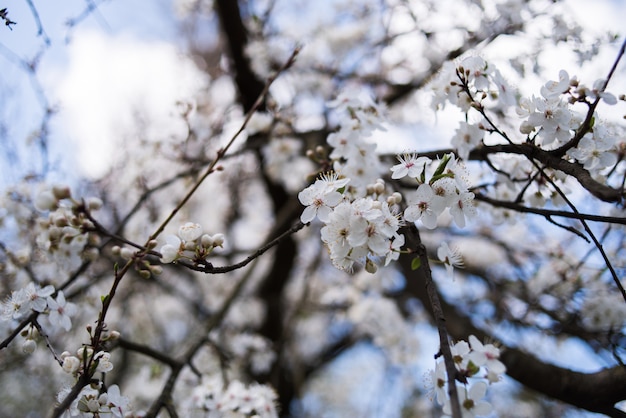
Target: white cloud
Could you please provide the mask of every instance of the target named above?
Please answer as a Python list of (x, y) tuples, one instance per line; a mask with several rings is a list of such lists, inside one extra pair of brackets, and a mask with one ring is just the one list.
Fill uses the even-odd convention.
[(188, 58), (179, 53), (173, 45), (162, 42), (148, 42), (121, 35), (112, 37), (98, 32), (77, 33), (69, 47), (69, 57), (66, 69), (55, 89), (56, 97), (62, 106), (58, 121), (65, 137), (71, 141), (79, 162), (79, 167), (85, 175), (96, 177), (104, 175), (114, 160), (117, 149), (130, 139), (141, 137), (148, 140), (161, 140), (177, 134), (184, 135), (184, 127), (176, 116), (176, 101), (188, 99), (206, 84), (206, 76), (199, 71)]

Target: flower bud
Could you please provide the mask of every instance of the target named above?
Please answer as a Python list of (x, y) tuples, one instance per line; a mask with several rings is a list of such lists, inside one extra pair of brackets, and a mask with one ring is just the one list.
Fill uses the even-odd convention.
[(48, 229), (48, 234), (50, 241), (54, 241), (58, 240), (61, 236), (62, 234), (62, 230), (59, 228), (55, 226), (53, 226)]
[(89, 197), (91, 198), (87, 198), (86, 203), (87, 208), (91, 211), (94, 211), (100, 209), (103, 205), (103, 204), (102, 200), (96, 197)]
[(164, 263), (170, 263), (176, 260), (178, 256), (178, 248), (173, 246), (174, 245), (167, 244), (162, 247), (160, 251), (162, 256), (161, 258), (161, 262)]
[(35, 200), (35, 206), (38, 210), (42, 211), (55, 210), (57, 207), (58, 201), (50, 190), (45, 190), (39, 194)]
[(534, 126), (533, 126), (527, 121), (523, 121), (519, 129), (521, 133), (527, 135), (534, 131)]
[(86, 412), (88, 412), (95, 413), (99, 411), (100, 407), (100, 403), (95, 399), (89, 399), (87, 403), (87, 411), (83, 411)]
[(222, 247), (225, 241), (225, 237), (224, 234), (220, 233), (216, 233), (218, 234), (215, 234), (211, 237), (213, 241), (213, 246), (216, 247)]
[(374, 187), (375, 189), (376, 194), (378, 194), (379, 195), (384, 193), (385, 189), (385, 184), (380, 182), (377, 182)]
[(53, 188), (52, 192), (55, 198), (58, 200), (66, 199), (71, 197), (71, 193), (69, 187), (65, 185), (55, 185), (57, 186), (53, 186)]
[(91, 246), (96, 247), (100, 246), (101, 242), (101, 239), (99, 235), (93, 234), (89, 234), (88, 237), (88, 244)]
[(26, 339), (23, 344), (22, 347), (22, 351), (26, 354), (31, 354), (36, 350), (37, 346), (35, 341), (31, 339)]
[(214, 244), (213, 240), (211, 236), (207, 234), (203, 234), (201, 237), (201, 243), (202, 247), (207, 248), (209, 248), (213, 246)]
[(83, 259), (90, 261), (95, 261), (99, 256), (99, 252), (97, 248), (91, 247), (85, 250), (82, 255)]
[(74, 373), (78, 370), (80, 366), (80, 359), (74, 356), (69, 356), (65, 358), (64, 358), (62, 367), (65, 372), (73, 374)]
[(69, 225), (69, 223), (67, 218), (64, 214), (58, 213), (56, 213), (51, 216), (51, 220), (54, 225), (61, 228)]
[(134, 253), (131, 249), (127, 248), (122, 248), (120, 251), (120, 255), (123, 259), (128, 260), (129, 260), (132, 258), (133, 258)]
[(87, 358), (91, 357), (93, 354), (93, 349), (89, 347), (80, 347), (77, 351), (77, 355), (80, 359)]
[(365, 270), (370, 273), (372, 274), (376, 273), (378, 268), (376, 264), (371, 260), (368, 258), (366, 261), (365, 266)]

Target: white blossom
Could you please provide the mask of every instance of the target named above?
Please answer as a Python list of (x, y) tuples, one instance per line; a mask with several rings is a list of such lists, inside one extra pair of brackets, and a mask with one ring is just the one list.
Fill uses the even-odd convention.
[(418, 178), (424, 169), (425, 165), (432, 161), (426, 157), (419, 157), (415, 154), (403, 154), (402, 156), (398, 155), (397, 158), (400, 163), (392, 167), (391, 166), (392, 175), (392, 179), (399, 179), (408, 176), (414, 178)]
[(435, 195), (431, 186), (427, 184), (423, 184), (418, 187), (416, 192), (408, 197), (409, 204), (404, 213), (404, 218), (410, 222), (417, 222), (419, 219), (426, 228), (433, 229), (437, 226), (437, 218), (442, 213), (445, 208), (445, 199), (440, 196)]
[(72, 325), (70, 317), (74, 315), (78, 312), (78, 308), (75, 304), (66, 301), (63, 291), (59, 291), (56, 298), (47, 297), (47, 303), (49, 310), (49, 321), (53, 326), (65, 329), (65, 331), (69, 331)]

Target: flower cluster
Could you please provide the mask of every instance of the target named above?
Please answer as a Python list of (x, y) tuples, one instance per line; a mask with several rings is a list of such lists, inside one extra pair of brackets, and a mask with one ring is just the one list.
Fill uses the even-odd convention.
[(582, 321), (586, 329), (597, 331), (618, 330), (622, 329), (626, 324), (626, 304), (620, 295), (603, 285), (597, 284), (591, 288), (582, 308)]
[[(515, 90), (509, 85), (498, 69), (492, 66), (479, 56), (469, 56), (456, 65), (451, 63), (445, 66), (439, 78), (433, 86), (434, 97), (431, 106), (436, 110), (443, 108), (447, 102), (467, 113), (473, 108), (482, 108), (487, 100), (491, 102), (491, 107), (502, 112), (506, 109), (516, 104)], [(451, 140), (451, 145), (455, 148), (458, 155), (464, 160), (468, 159), (470, 151), (480, 145), (483, 140), (486, 131), (482, 123), (473, 123), (466, 120), (462, 122)]]
[(398, 193), (387, 197), (385, 182), (378, 177), (382, 172), (380, 160), (375, 152), (376, 145), (368, 140), (374, 130), (383, 129), (382, 109), (373, 102), (351, 92), (344, 92), (329, 106), (336, 108), (340, 121), (340, 129), (328, 136), (327, 141), (333, 148), (329, 156), (333, 162), (334, 172), (325, 173), (313, 184), (301, 191), (298, 196), (301, 203), (306, 207), (301, 216), (301, 222), (308, 223), (317, 218), (325, 224), (321, 231), (321, 238), (329, 250), (331, 261), (337, 268), (350, 271), (356, 263), (364, 264), (367, 271), (374, 272), (377, 268), (376, 264), (384, 260), (385, 266), (392, 260), (398, 258), (400, 248), (404, 243), (404, 237), (397, 232), (401, 224), (394, 207), (402, 200)]
[(234, 418), (256, 417), (261, 418), (271, 418), (278, 417), (276, 402), (277, 396), (273, 389), (267, 385), (253, 384), (247, 387), (239, 381), (233, 380), (226, 387), (221, 378), (212, 377), (205, 380), (193, 390), (191, 397), (192, 409), (216, 413), (216, 416), (226, 416)]
[(334, 107), (340, 119), (340, 129), (327, 137), (327, 143), (333, 147), (330, 157), (333, 161), (333, 167), (335, 171), (350, 179), (350, 186), (354, 195), (364, 196), (367, 185), (375, 183), (382, 173), (383, 169), (379, 157), (375, 152), (376, 144), (368, 140), (375, 130), (384, 130), (383, 109), (368, 97), (363, 97), (352, 91), (347, 91), (340, 94), (336, 100), (329, 103), (329, 106)]
[(100, 351), (94, 354), (94, 350), (89, 347), (82, 347), (77, 350), (77, 356), (72, 356), (68, 351), (61, 353), (62, 367), (65, 372), (76, 376), (84, 372), (82, 369), (84, 365), (88, 365), (92, 368), (91, 372), (106, 373), (113, 370), (113, 364), (110, 360), (110, 353), (104, 351)]
[(95, 230), (94, 225), (87, 216), (88, 212), (99, 209), (102, 205), (102, 201), (97, 198), (89, 198), (82, 201), (78, 201), (72, 198), (69, 188), (65, 186), (56, 186), (40, 193), (35, 200), (35, 206), (42, 211), (49, 211), (48, 218), (40, 220), (39, 225), (42, 231), (37, 238), (37, 243), (41, 248), (58, 256), (67, 258), (72, 261), (79, 261), (85, 259), (94, 260), (98, 255), (99, 236), (94, 233), (89, 233)]
[(48, 301), (55, 292), (54, 286), (50, 285), (43, 287), (31, 282), (25, 287), (21, 289), (12, 291), (10, 297), (2, 303), (2, 318), (6, 320), (22, 320), (33, 311), (40, 312), (44, 312), (48, 306)]
[[(367, 271), (374, 272), (383, 259), (385, 265), (398, 258), (406, 238), (397, 232), (404, 221), (413, 222), (421, 221), (424, 226), (431, 229), (437, 226), (438, 217), (447, 209), (459, 227), (464, 227), (467, 219), (475, 216), (474, 195), (469, 189), (466, 168), (451, 154), (445, 155), (432, 172), (431, 168), (433, 161), (429, 158), (408, 153), (398, 157), (399, 163), (391, 168), (391, 179), (399, 180), (407, 176), (416, 179), (419, 188), (408, 196), (408, 203), (402, 218), (398, 212), (403, 197), (398, 193), (388, 194), (384, 180), (371, 176), (379, 174), (377, 165), (369, 163), (367, 159), (374, 155), (375, 145), (366, 141), (367, 136), (375, 129), (379, 129), (382, 123), (379, 110), (371, 110), (355, 97), (343, 93), (333, 104), (351, 115), (339, 131), (330, 135), (326, 141), (334, 148), (330, 154), (336, 171), (324, 174), (311, 185), (300, 192), (298, 198), (305, 207), (300, 219), (305, 223), (318, 219), (325, 224), (321, 230), (321, 238), (329, 250), (332, 263), (339, 269), (350, 271), (356, 263), (364, 264)], [(458, 259), (448, 250), (442, 260), (448, 266), (460, 266)], [(356, 182), (348, 172), (356, 176)]]
[(576, 147), (568, 150), (567, 155), (573, 158), (578, 162), (582, 164), (585, 169), (595, 174), (608, 167), (615, 165), (619, 161), (616, 152), (617, 136), (610, 132), (606, 126), (600, 124), (594, 127), (592, 132), (585, 134)]
[(340, 179), (336, 173), (328, 173), (298, 194), (300, 201), (306, 207), (301, 216), (302, 222), (309, 222), (317, 218), (325, 224), (321, 230), (321, 238), (330, 251), (330, 259), (336, 267), (345, 270), (351, 270), (355, 262), (364, 263), (368, 271), (372, 272), (376, 270), (376, 261), (384, 259), (386, 265), (398, 256), (397, 252), (404, 243), (404, 237), (397, 233), (400, 223), (398, 216), (392, 212), (389, 201), (382, 199), (378, 199), (385, 189), (384, 181), (380, 179), (374, 184), (366, 188), (368, 196), (351, 199), (349, 193), (344, 195), (338, 191), (344, 191), (351, 179), (344, 178)]
[[(507, 369), (499, 359), (500, 350), (492, 344), (482, 344), (473, 334), (469, 338), (469, 344), (465, 341), (460, 341), (451, 347), (452, 355), (459, 374), (464, 379), (473, 378), (472, 383), (466, 382), (462, 385), (456, 382), (463, 417), (470, 417), (488, 415), (493, 407), (483, 399), (487, 391), (488, 385), (499, 381)], [(444, 360), (440, 359), (437, 363), (435, 370), (429, 372), (429, 384), (438, 404), (443, 406), (444, 413), (451, 415), (451, 403), (447, 389), (447, 376)]]
[(166, 237), (166, 244), (162, 246), (160, 250), (162, 263), (171, 263), (181, 259), (186, 259), (190, 260), (195, 264), (201, 264), (205, 263), (206, 259), (216, 247), (223, 247), (225, 240), (224, 234), (219, 233), (212, 235), (204, 234), (201, 225), (191, 222), (187, 222), (179, 228), (177, 235), (170, 235)]
[[(116, 385), (109, 386), (105, 392), (99, 384), (84, 386), (77, 398), (73, 402), (64, 415), (66, 417), (75, 417), (86, 418), (105, 417), (128, 418), (136, 416), (132, 412), (129, 399), (121, 394), (119, 387)], [(67, 387), (57, 394), (57, 401), (62, 402), (67, 396), (72, 388)]]
[(474, 204), (474, 194), (469, 191), (465, 166), (456, 159), (453, 154), (447, 154), (440, 160), (436, 169), (427, 182), (426, 167), (433, 161), (425, 157), (418, 157), (413, 154), (406, 154), (398, 158), (400, 163), (390, 169), (394, 173), (392, 178), (401, 178), (405, 176), (414, 177), (418, 183), (417, 189), (407, 197), (408, 205), (404, 212), (404, 219), (409, 222), (415, 222), (420, 221), (426, 228), (433, 229), (437, 226), (439, 217), (447, 208), (458, 227), (464, 227), (466, 223), (466, 218), (473, 218), (477, 213)]
[(54, 330), (63, 329), (68, 332), (72, 328), (71, 317), (76, 314), (78, 309), (75, 304), (66, 301), (63, 291), (58, 291), (53, 299), (55, 292), (54, 286), (49, 285), (42, 287), (31, 282), (25, 287), (21, 289), (12, 291), (10, 296), (2, 304), (2, 319), (7, 320), (22, 320), (33, 312), (47, 314), (48, 320)]
[(523, 99), (517, 111), (518, 115), (527, 117), (520, 126), (520, 132), (526, 135), (538, 130), (535, 142), (539, 145), (547, 146), (553, 143), (559, 145), (568, 141), (571, 136), (571, 131), (577, 129), (581, 122), (580, 118), (571, 111), (568, 102), (563, 100), (560, 96), (568, 92), (573, 81), (565, 71), (561, 71), (558, 81), (549, 81), (541, 89), (541, 97), (534, 97), (530, 99)]
[[(540, 90), (542, 98), (521, 99), (517, 114), (525, 118), (520, 127), (520, 131), (525, 134), (537, 132), (535, 143), (545, 146), (549, 145), (560, 146), (571, 140), (573, 136), (573, 132), (581, 126), (582, 118), (570, 108), (572, 104), (579, 103), (584, 103), (590, 106), (593, 102), (602, 100), (606, 104), (613, 105), (617, 103), (617, 99), (613, 94), (603, 91), (605, 80), (597, 80), (591, 88), (581, 84), (575, 77), (571, 77), (564, 69), (559, 72), (559, 80), (550, 80)], [(598, 119), (594, 114), (594, 124), (592, 132), (588, 133), (577, 143), (575, 148), (569, 150), (568, 155), (584, 165), (585, 169), (596, 172), (613, 165), (617, 162), (617, 156), (614, 154), (616, 139)]]

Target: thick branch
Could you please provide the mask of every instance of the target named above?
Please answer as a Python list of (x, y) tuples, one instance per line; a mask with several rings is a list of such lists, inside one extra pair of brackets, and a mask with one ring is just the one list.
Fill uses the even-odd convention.
[(412, 225), (404, 231), (409, 244), (409, 248), (417, 248), (417, 252), (420, 262), (420, 268), (415, 272), (405, 271), (406, 277), (410, 277), (412, 282), (420, 282), (424, 284), (424, 288), (427, 296), (427, 304), (423, 305), (430, 307), (435, 324), (438, 331), (440, 343), (440, 350), (437, 356), (443, 355), (448, 381), (447, 388), (451, 403), (450, 404), (453, 418), (459, 418), (462, 416), (456, 384), (458, 373), (452, 356), (448, 332), (446, 324), (446, 317), (442, 309), (441, 301), (435, 284), (433, 280), (429, 264), (428, 256), (425, 247), (421, 241), (418, 230)]
[(535, 146), (530, 144), (503, 144), (497, 145), (480, 147), (470, 152), (470, 159), (475, 160), (486, 160), (488, 155), (499, 153), (524, 155), (531, 159), (538, 161), (544, 164), (549, 168), (561, 171), (575, 178), (587, 191), (600, 200), (608, 202), (620, 202), (624, 197), (624, 192), (603, 184), (593, 179), (589, 172), (583, 168), (580, 164), (567, 161)]
[(244, 108), (244, 112), (248, 112), (253, 106), (256, 99), (262, 92), (265, 83), (258, 78), (254, 73), (251, 68), (249, 59), (245, 56), (245, 47), (247, 43), (247, 32), (242, 20), (238, 0), (215, 0), (215, 6), (223, 32), (227, 39), (231, 58), (234, 66), (235, 80), (240, 95), (239, 100)]

